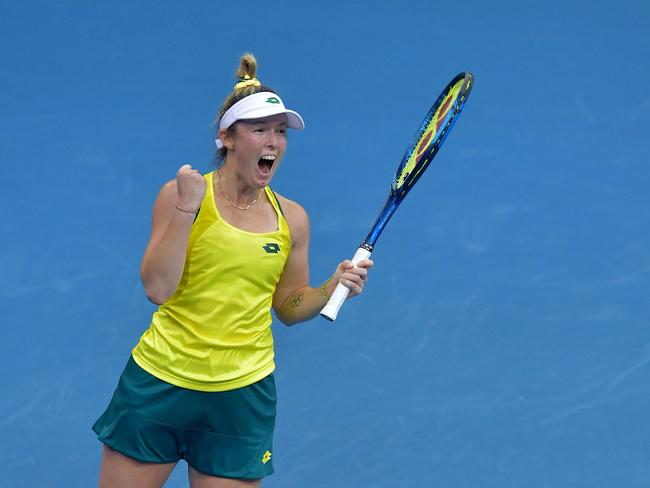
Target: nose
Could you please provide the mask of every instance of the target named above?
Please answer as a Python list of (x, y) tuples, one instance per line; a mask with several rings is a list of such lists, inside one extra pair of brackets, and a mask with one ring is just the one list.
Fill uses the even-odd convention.
[(276, 132), (272, 130), (268, 132), (267, 142), (267, 146), (272, 147), (276, 147), (278, 144), (278, 140), (279, 136)]

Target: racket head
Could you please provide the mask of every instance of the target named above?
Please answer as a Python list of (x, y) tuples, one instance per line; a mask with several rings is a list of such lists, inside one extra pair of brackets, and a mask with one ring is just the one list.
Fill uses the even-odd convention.
[(455, 76), (445, 88), (429, 110), (414, 137), (412, 142), (408, 147), (397, 170), (391, 185), (391, 192), (398, 203), (404, 198), (426, 169), (444, 141), (462, 108), (473, 86), (473, 74), (469, 72), (463, 72)]

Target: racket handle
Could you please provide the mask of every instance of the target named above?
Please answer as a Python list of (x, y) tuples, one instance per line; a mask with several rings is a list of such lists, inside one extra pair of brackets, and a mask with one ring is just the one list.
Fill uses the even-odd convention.
[[(330, 321), (335, 321), (340, 309), (350, 292), (349, 288), (339, 282), (330, 298), (324, 308), (321, 310), (320, 315), (324, 318)], [(371, 251), (363, 247), (359, 247), (353, 257), (351, 261), (355, 266), (360, 261), (367, 258), (371, 255)]]

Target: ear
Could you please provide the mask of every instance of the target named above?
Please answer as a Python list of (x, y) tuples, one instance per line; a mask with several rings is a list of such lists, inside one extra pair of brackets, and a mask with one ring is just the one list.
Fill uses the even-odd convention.
[(219, 134), (219, 138), (222, 142), (225, 148), (230, 151), (233, 151), (234, 147), (234, 139), (232, 135), (235, 132), (225, 129), (220, 129)]

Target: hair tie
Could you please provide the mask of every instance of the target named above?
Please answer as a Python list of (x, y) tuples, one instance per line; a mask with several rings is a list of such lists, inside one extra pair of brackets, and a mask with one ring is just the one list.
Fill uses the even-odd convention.
[(261, 86), (261, 82), (256, 78), (251, 78), (250, 76), (246, 75), (243, 79), (234, 86), (234, 90), (238, 90), (246, 88), (250, 86), (254, 86), (259, 87)]

